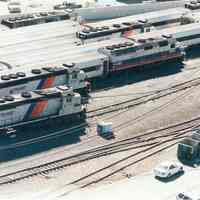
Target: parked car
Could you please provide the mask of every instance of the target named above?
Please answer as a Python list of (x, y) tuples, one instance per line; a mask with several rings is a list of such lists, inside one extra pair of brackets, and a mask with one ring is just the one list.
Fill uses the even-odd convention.
[(10, 1), (12, 2), (8, 3), (8, 9), (10, 13), (20, 13), (21, 11), (21, 3), (18, 1)]
[(200, 200), (200, 191), (199, 193), (193, 192), (183, 192), (179, 193), (176, 197), (177, 200)]
[(155, 177), (166, 178), (170, 177), (178, 173), (183, 172), (183, 166), (181, 164), (173, 162), (164, 162), (155, 167), (154, 171)]

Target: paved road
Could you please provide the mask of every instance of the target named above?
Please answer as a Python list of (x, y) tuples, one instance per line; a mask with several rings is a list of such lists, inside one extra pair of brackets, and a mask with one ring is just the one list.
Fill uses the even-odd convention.
[(200, 175), (199, 173), (200, 169), (196, 168), (197, 169), (187, 168), (184, 174), (169, 180), (168, 182), (155, 179), (152, 172), (146, 174), (121, 181), (117, 182), (113, 184), (108, 184), (97, 188), (85, 190), (80, 191), (80, 190), (70, 194), (57, 199), (68, 200), (103, 200), (101, 199), (108, 200), (106, 199), (113, 200), (120, 200), (124, 199), (129, 200), (133, 199), (148, 200), (175, 200), (176, 196), (179, 192), (190, 191), (198, 191), (200, 184), (199, 179)]

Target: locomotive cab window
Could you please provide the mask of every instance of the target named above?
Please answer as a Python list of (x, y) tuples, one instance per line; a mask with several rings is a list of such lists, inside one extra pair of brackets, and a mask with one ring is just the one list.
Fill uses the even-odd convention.
[(175, 48), (175, 43), (174, 43), (170, 45), (171, 48)]
[(79, 38), (84, 39), (88, 38), (87, 37), (87, 36), (81, 33), (78, 34)]
[(150, 28), (146, 28), (146, 32), (150, 32)]
[(72, 97), (69, 93), (66, 97), (66, 102), (71, 102), (72, 101)]
[(78, 73), (74, 72), (72, 74), (72, 79), (77, 79), (77, 74)]

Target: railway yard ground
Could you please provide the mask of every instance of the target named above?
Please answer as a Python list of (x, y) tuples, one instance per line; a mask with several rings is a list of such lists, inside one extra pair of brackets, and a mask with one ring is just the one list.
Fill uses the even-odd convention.
[[(88, 112), (87, 126), (84, 131), (80, 128), (73, 139), (62, 135), (56, 139), (50, 139), (43, 137), (36, 140), (29, 140), (30, 144), (24, 143), (19, 139), (18, 143), (14, 145), (1, 146), (3, 153), (1, 156), (2, 162), (0, 168), (0, 195), (1, 199), (16, 199), (17, 194), (21, 193), (19, 198), (40, 199), (53, 199), (61, 196), (66, 197), (79, 188), (94, 187), (108, 183), (142, 174), (152, 170), (154, 166), (163, 160), (176, 160), (177, 142), (186, 135), (194, 128), (199, 128), (199, 120), (200, 97), (199, 83), (200, 73), (198, 69), (200, 61), (197, 51), (194, 50), (193, 57), (187, 58), (183, 65), (169, 64), (151, 70), (147, 70), (145, 74), (139, 71), (125, 72), (119, 74), (104, 81), (104, 85), (92, 83), (99, 89), (91, 94), (91, 101), (87, 108)], [(114, 131), (115, 138), (109, 140), (96, 135), (96, 122), (102, 120), (112, 122)], [(31, 173), (27, 171), (20, 172), (21, 169), (32, 168)], [(4, 162), (3, 160), (17, 158), (20, 154), (21, 158)], [(49, 165), (44, 164), (54, 161), (60, 160), (60, 163), (56, 162)], [(49, 143), (48, 147), (44, 146), (47, 139)], [(186, 122), (191, 119), (195, 119), (190, 122)], [(171, 125), (177, 125), (170, 128)]]
[[(179, 141), (200, 127), (200, 57), (199, 46), (187, 51), (185, 60), (181, 63), (168, 63), (139, 70), (128, 70), (114, 73), (106, 78), (99, 78), (91, 81), (92, 89), (87, 107), (85, 120), (75, 122), (68, 126), (61, 122), (56, 128), (52, 123), (46, 130), (33, 125), (31, 130), (20, 128), (16, 137), (4, 138), (0, 139), (0, 200), (21, 200), (25, 199), (32, 200), (69, 200), (110, 199), (103, 197), (104, 191), (109, 190), (110, 185), (115, 185), (116, 190), (121, 192), (119, 185), (123, 185), (131, 190), (131, 186), (137, 191), (135, 195), (142, 200), (147, 198), (156, 200), (161, 199), (165, 200), (176, 199), (166, 192), (175, 193), (187, 188), (188, 182), (199, 175), (199, 166), (184, 165), (184, 173), (167, 184), (154, 178), (152, 171), (157, 164), (163, 161), (178, 161), (177, 154), (177, 145)], [(6, 55), (10, 64), (19, 58), (18, 62), (24, 64), (34, 63), (43, 54), (37, 53), (40, 42), (34, 41), (35, 49), (29, 49), (30, 43), (22, 44), (16, 44), (11, 42), (12, 46), (4, 47), (4, 51), (0, 52), (0, 57)], [(113, 134), (109, 137), (97, 134), (97, 124), (102, 121), (112, 122)], [(74, 44), (73, 31), (68, 36), (69, 41), (63, 38), (63, 44)], [(50, 43), (48, 43), (49, 53), (46, 50), (46, 46), (42, 47), (44, 56), (51, 52)], [(18, 55), (25, 55), (28, 51), (32, 53), (21, 61)], [(161, 197), (154, 195), (156, 190), (165, 195)], [(197, 177), (191, 187), (199, 185)], [(56, 37), (52, 42), (52, 48), (54, 43), (58, 45)], [(102, 198), (95, 192), (99, 190), (102, 194)], [(6, 2), (0, 2), (0, 7)], [(60, 33), (65, 28), (61, 26)], [(72, 46), (75, 50), (80, 48)], [(124, 184), (129, 179), (128, 185)], [(142, 193), (141, 187), (146, 192)], [(29, 36), (23, 40), (29, 40)], [(94, 199), (92, 195), (98, 195)], [(168, 186), (166, 190), (164, 184)], [(20, 131), (24, 133), (19, 135)]]

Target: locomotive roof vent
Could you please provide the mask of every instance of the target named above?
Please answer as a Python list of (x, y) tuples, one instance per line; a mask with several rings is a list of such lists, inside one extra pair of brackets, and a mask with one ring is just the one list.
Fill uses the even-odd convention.
[(43, 67), (45, 68), (41, 68), (44, 70), (50, 72), (55, 72), (55, 68), (51, 67)]
[(113, 50), (114, 49), (113, 46), (106, 46), (106, 49), (109, 50)]
[(8, 96), (10, 95), (4, 97), (5, 102), (6, 101), (14, 101), (16, 99), (12, 96)]
[(10, 80), (10, 79), (9, 75), (2, 75), (1, 78), (1, 80)]
[(135, 44), (131, 42), (125, 42), (124, 44), (127, 46), (133, 46)]
[(122, 26), (119, 24), (113, 24), (112, 26), (115, 28), (120, 28)]
[(23, 19), (22, 17), (16, 17), (15, 19), (19, 21)]
[(110, 46), (106, 46), (106, 50), (107, 49), (111, 51), (115, 49), (125, 48), (126, 47), (130, 47), (134, 45), (134, 43), (130, 42), (124, 42), (126, 43), (121, 43), (112, 45)]
[(110, 29), (109, 26), (103, 26), (101, 27), (105, 30), (109, 30)]
[(102, 31), (104, 29), (101, 27), (96, 27), (97, 32), (98, 31)]
[(135, 24), (134, 23), (128, 22), (123, 22), (122, 24), (126, 26), (130, 26)]
[(34, 74), (41, 74), (43, 72), (39, 69), (33, 69), (30, 71)]
[(22, 92), (21, 95), (22, 97), (27, 98), (31, 98), (32, 96), (33, 95), (29, 92)]
[(126, 47), (127, 45), (125, 43), (121, 43), (118, 45), (122, 48)]
[(48, 16), (48, 12), (40, 12), (40, 15), (43, 16)]
[(32, 14), (28, 14), (27, 17), (30, 18), (34, 18), (34, 15)]
[(70, 90), (68, 89), (70, 88), (65, 85), (61, 85), (56, 87), (59, 88), (57, 89), (64, 91)]
[(53, 11), (49, 12), (47, 12), (51, 15), (57, 15), (57, 13)]
[[(46, 71), (50, 72), (54, 73), (52, 72), (57, 72), (61, 70), (63, 70), (63, 68), (61, 67), (49, 67), (45, 69), (47, 70)], [(44, 68), (43, 67), (43, 69), (44, 69)]]
[(154, 41), (156, 39), (154, 38), (148, 38), (149, 41)]
[(37, 93), (41, 95), (49, 95), (58, 94), (58, 91), (54, 88), (49, 88), (44, 90), (40, 90), (34, 91)]
[(146, 39), (138, 39), (138, 42), (141, 43), (145, 43), (146, 41)]
[(75, 66), (75, 63), (69, 63), (67, 64), (63, 64), (64, 68), (65, 67), (71, 68)]
[(90, 33), (90, 30), (87, 29), (83, 29), (82, 32), (85, 33)]
[(25, 77), (27, 75), (23, 72), (18, 72), (16, 73), (18, 77)]
[(36, 13), (35, 16), (37, 17), (41, 17), (41, 14), (40, 13)]
[(170, 34), (163, 34), (162, 37), (167, 38), (172, 38), (172, 35)]
[(0, 103), (5, 103), (5, 99), (1, 98), (0, 99)]
[(18, 75), (16, 74), (9, 74), (10, 79), (17, 79), (18, 77)]
[(140, 23), (147, 23), (149, 21), (146, 19), (141, 19), (137, 21)]
[(117, 44), (113, 44), (115, 45), (112, 45), (113, 49), (119, 49), (120, 47), (121, 46)]

